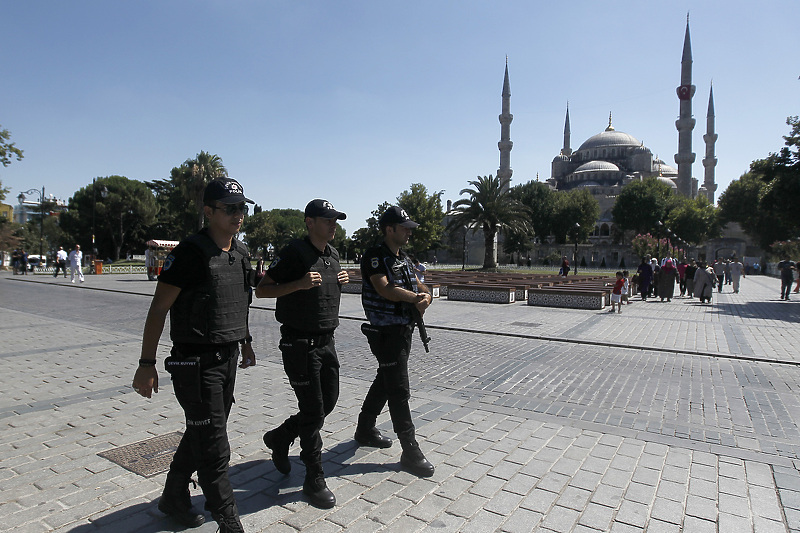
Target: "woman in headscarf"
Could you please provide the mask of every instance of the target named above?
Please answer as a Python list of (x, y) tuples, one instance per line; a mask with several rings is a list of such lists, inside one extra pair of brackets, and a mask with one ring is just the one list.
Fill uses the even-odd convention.
[(694, 277), (694, 296), (699, 298), (702, 304), (706, 301), (711, 302), (711, 299), (716, 278), (712, 269), (703, 262), (699, 262), (697, 270)]
[(649, 261), (649, 256), (644, 256), (637, 270), (639, 288), (642, 300), (646, 300), (648, 295), (653, 275), (653, 271)]
[(678, 272), (674, 265), (672, 260), (668, 259), (660, 271), (658, 277), (658, 295), (661, 301), (665, 299), (670, 302), (674, 294), (675, 284), (678, 278)]

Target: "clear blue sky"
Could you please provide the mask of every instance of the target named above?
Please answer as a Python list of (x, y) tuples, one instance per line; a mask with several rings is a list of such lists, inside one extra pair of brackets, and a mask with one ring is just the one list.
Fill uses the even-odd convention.
[(0, 36), (4, 57), (0, 80), (0, 121), (26, 156), (0, 172), (12, 204), (21, 190), (40, 188), (65, 200), (95, 177), (116, 174), (143, 181), (169, 177), (170, 170), (203, 149), (219, 156), (250, 197), (265, 208), (302, 207), (313, 197), (325, 198), (349, 215), (343, 226), (351, 235), (377, 206), (419, 182), (453, 200), (478, 175), (495, 174), (499, 164), (501, 93), (505, 58), (508, 54), (511, 88), (513, 184), (550, 177), (550, 162), (561, 148), (566, 101), (570, 106), (573, 149), (606, 127), (609, 111), (616, 129), (634, 135), (671, 166), (677, 147), (678, 84), (687, 10), (690, 14), (695, 83), (693, 151), (698, 155), (692, 174), (702, 181), (705, 123), (709, 86), (713, 77), (717, 133), (717, 196), (747, 169), (750, 162), (782, 147), (786, 116), (800, 114), (799, 1), (573, 2), (490, 1), (187, 1), (0, 1)]

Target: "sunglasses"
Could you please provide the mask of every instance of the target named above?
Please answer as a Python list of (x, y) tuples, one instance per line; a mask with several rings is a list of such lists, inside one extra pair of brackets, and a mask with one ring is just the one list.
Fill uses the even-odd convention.
[(223, 206), (208, 206), (215, 210), (223, 210), (226, 215), (231, 216), (236, 214), (241, 213), (245, 215), (248, 213), (248, 205), (245, 203), (241, 203), (237, 204), (227, 204)]

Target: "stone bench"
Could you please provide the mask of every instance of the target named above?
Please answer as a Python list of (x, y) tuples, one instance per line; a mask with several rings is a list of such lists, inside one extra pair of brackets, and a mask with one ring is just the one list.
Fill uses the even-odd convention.
[[(360, 278), (355, 281), (351, 276), (350, 282), (342, 286), (342, 293), (349, 294), (362, 294), (362, 282)], [(433, 298), (439, 298), (440, 296), (441, 289), (440, 285), (436, 284), (425, 284), (430, 290)]]
[(549, 287), (545, 288), (532, 288), (528, 289), (528, 293), (527, 304), (531, 306), (538, 306), (583, 309), (601, 310), (608, 304), (610, 290), (608, 291), (599, 289), (566, 287)]
[(498, 285), (472, 284), (465, 284), (461, 285), (449, 285), (447, 288), (447, 300), (489, 303), (515, 303), (516, 288), (511, 286)]

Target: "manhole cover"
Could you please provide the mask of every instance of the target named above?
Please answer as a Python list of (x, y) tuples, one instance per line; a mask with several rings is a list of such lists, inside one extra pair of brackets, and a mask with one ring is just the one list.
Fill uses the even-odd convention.
[(541, 326), (541, 323), (518, 322), (514, 322), (509, 325), (515, 326), (528, 327), (537, 327)]
[(169, 434), (155, 437), (136, 443), (115, 448), (98, 454), (99, 456), (107, 459), (130, 471), (145, 477), (151, 477), (168, 470), (170, 463), (182, 437), (181, 431)]

